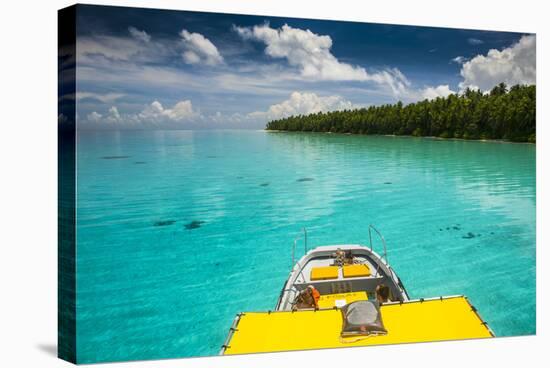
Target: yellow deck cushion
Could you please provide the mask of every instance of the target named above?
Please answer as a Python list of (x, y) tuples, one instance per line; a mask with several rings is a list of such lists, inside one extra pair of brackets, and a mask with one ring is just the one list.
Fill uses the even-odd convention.
[(223, 354), (237, 354), (342, 347), (421, 342), (493, 337), (492, 333), (482, 321), (465, 297), (459, 296), (421, 302), (417, 301), (385, 305), (381, 307), (382, 320), (389, 334), (381, 336), (340, 338), (343, 321), (341, 311), (337, 309), (327, 309), (315, 311), (275, 312), (251, 312), (242, 314)]
[(371, 275), (371, 272), (369, 267), (365, 264), (356, 264), (352, 265), (347, 265), (343, 266), (343, 278), (362, 277), (366, 277)]
[(311, 273), (311, 280), (322, 280), (333, 279), (338, 278), (338, 267), (336, 266), (327, 266), (323, 267), (316, 267), (312, 268)]
[(323, 309), (324, 308), (332, 308), (337, 305), (337, 301), (342, 301), (346, 304), (359, 300), (368, 300), (367, 294), (364, 290), (360, 292), (356, 292), (333, 294), (329, 294), (321, 295), (320, 300), (319, 298), (318, 304), (319, 308)]

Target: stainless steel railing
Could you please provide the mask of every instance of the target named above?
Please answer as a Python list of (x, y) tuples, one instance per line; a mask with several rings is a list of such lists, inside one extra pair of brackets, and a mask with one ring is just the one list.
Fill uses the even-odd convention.
[[(387, 247), (386, 242), (382, 234), (371, 224), (369, 226), (369, 245), (371, 252), (373, 251), (372, 232), (373, 231), (378, 235), (381, 240), (383, 247), (384, 252), (383, 253), (380, 257), (381, 261), (383, 259), (386, 265), (389, 267), (389, 265), (387, 255)], [(375, 276), (377, 276), (379, 272), (380, 265), (378, 265)]]
[[(292, 265), (291, 267), (293, 268), (295, 264), (295, 254), (297, 243), (302, 237), (302, 234), (298, 234), (294, 240), (292, 250)], [(304, 245), (304, 255), (306, 254), (308, 250), (307, 241), (307, 231), (305, 227), (302, 228), (303, 233)]]

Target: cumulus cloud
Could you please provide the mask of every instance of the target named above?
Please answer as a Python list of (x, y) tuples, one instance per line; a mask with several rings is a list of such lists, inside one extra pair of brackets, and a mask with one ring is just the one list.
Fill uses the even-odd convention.
[(121, 114), (116, 106), (111, 106), (106, 114), (102, 114), (94, 111), (86, 116), (86, 122), (98, 124), (102, 126), (111, 126), (115, 125), (120, 128), (142, 126), (177, 126), (182, 123), (196, 122), (203, 119), (199, 112), (195, 111), (190, 100), (183, 100), (178, 102), (170, 108), (165, 108), (159, 101), (155, 100), (150, 104), (146, 106), (139, 113), (133, 113)]
[(87, 115), (87, 120), (91, 122), (96, 122), (96, 123), (101, 121), (102, 115), (103, 114), (98, 113), (95, 111), (93, 111), (93, 112)]
[(299, 69), (301, 76), (310, 80), (349, 81), (371, 81), (389, 86), (394, 94), (399, 94), (410, 84), (402, 73), (396, 68), (384, 70), (380, 72), (368, 73), (365, 68), (339, 61), (330, 51), (333, 44), (331, 37), (326, 35), (319, 35), (307, 30), (292, 27), (286, 24), (278, 29), (271, 28), (268, 24), (254, 26), (253, 28), (233, 26), (234, 30), (244, 39), (249, 39), (262, 42), (266, 45), (265, 54), (273, 58), (285, 58), (290, 65)]
[(192, 102), (188, 100), (177, 102), (172, 108), (164, 108), (162, 104), (158, 101), (153, 102), (137, 115), (138, 119), (143, 122), (160, 123), (168, 121), (178, 122), (187, 121), (199, 115), (193, 110)]
[(479, 55), (466, 62), (462, 65), (461, 74), (464, 79), (459, 86), (462, 90), (468, 88), (479, 89), (483, 91), (488, 91), (496, 85), (503, 82), (508, 85), (523, 84), (536, 84), (536, 39), (534, 35), (528, 35), (522, 37), (518, 42), (500, 51), (492, 48), (486, 55)]
[(434, 99), (440, 97), (446, 97), (451, 94), (455, 93), (455, 91), (451, 90), (449, 86), (450, 85), (440, 85), (436, 87), (427, 87), (422, 90), (421, 91), (421, 95), (422, 99), (427, 99), (429, 100)]
[(353, 108), (353, 104), (340, 96), (335, 95), (329, 96), (318, 96), (317, 94), (308, 92), (298, 92), (296, 91), (292, 93), (288, 99), (276, 104), (270, 106), (267, 111), (263, 112), (257, 111), (247, 115), (251, 118), (261, 119), (265, 121), (287, 117), (289, 116), (303, 114), (303, 115), (322, 112), (349, 109)]
[(106, 120), (108, 123), (113, 124), (117, 123), (122, 122), (122, 118), (120, 115), (118, 110), (116, 106), (112, 106), (109, 110), (107, 115)]
[(185, 49), (182, 55), (184, 61), (189, 64), (193, 64), (204, 63), (208, 65), (215, 65), (220, 64), (224, 61), (217, 48), (212, 42), (201, 34), (188, 32), (187, 30), (183, 29), (180, 33)]
[(127, 28), (130, 34), (130, 35), (136, 39), (141, 41), (147, 43), (151, 40), (151, 36), (146, 32), (142, 29), (141, 31), (136, 28), (132, 26), (131, 26)]
[(266, 46), (265, 53), (274, 58), (286, 58), (290, 65), (299, 67), (302, 75), (306, 77), (327, 80), (368, 80), (368, 74), (364, 68), (340, 62), (330, 51), (332, 44), (332, 40), (330, 36), (316, 34), (310, 31), (292, 27), (286, 24), (281, 29), (273, 29), (267, 24), (251, 28), (233, 27), (243, 39), (251, 39), (263, 42)]

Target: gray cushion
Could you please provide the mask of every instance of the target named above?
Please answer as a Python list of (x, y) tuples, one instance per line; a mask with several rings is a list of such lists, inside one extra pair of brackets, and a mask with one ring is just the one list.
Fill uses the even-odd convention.
[(341, 309), (343, 318), (343, 323), (342, 336), (380, 334), (386, 334), (387, 332), (383, 324), (378, 301), (356, 301), (345, 306)]

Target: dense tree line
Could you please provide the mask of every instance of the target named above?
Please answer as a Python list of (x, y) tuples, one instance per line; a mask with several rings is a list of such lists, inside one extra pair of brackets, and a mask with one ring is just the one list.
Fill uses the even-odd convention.
[(452, 94), (447, 97), (421, 101), (403, 106), (403, 102), (352, 110), (348, 110), (292, 116), (287, 118), (271, 121), (266, 125), (266, 130), (302, 131), (365, 134), (380, 134), (428, 136), (447, 138), (482, 139), (502, 139), (521, 142), (536, 142), (536, 86), (515, 85), (508, 90), (506, 84), (502, 83), (485, 94), (478, 90), (467, 89), (462, 94)]

